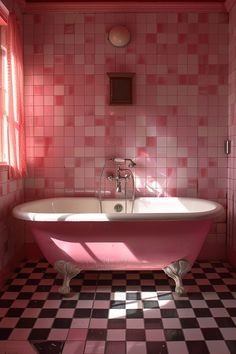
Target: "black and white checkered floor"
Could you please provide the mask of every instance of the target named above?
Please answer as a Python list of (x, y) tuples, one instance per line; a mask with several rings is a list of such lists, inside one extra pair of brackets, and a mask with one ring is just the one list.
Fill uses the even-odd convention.
[(236, 353), (236, 270), (224, 263), (196, 263), (189, 274), (185, 277), (184, 282), (187, 292), (187, 296), (179, 297), (174, 293), (174, 283), (162, 271), (148, 272), (84, 272), (72, 280), (72, 293), (70, 298), (62, 297), (57, 291), (62, 280), (44, 259), (37, 262), (30, 262), (22, 263), (0, 294), (0, 354), (29, 354), (33, 353), (52, 354), (174, 354), (223, 354)]

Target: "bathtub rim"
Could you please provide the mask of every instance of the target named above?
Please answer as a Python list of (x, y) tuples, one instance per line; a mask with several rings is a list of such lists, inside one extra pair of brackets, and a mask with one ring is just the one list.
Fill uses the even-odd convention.
[[(86, 199), (91, 201), (93, 200), (99, 204), (99, 198), (95, 197), (86, 197), (82, 196), (80, 197), (56, 197), (40, 199), (35, 200), (19, 204), (13, 208), (12, 213), (14, 217), (25, 221), (38, 222), (99, 222), (118, 221), (116, 222), (125, 221), (136, 221), (160, 221), (195, 220), (211, 219), (215, 221), (224, 216), (224, 209), (222, 205), (217, 202), (201, 198), (181, 197), (159, 197), (162, 198), (192, 200), (196, 200), (209, 203), (216, 208), (206, 211), (189, 212), (159, 213), (107, 213), (94, 212), (88, 213), (67, 213), (63, 212), (59, 213), (47, 212), (48, 213), (36, 212), (32, 212), (21, 209), (37, 204), (39, 202), (47, 202), (55, 200), (76, 199)], [(135, 200), (146, 198), (151, 199), (160, 198), (158, 197), (137, 197)], [(114, 202), (114, 199), (110, 200)], [(119, 201), (117, 198), (117, 204)]]

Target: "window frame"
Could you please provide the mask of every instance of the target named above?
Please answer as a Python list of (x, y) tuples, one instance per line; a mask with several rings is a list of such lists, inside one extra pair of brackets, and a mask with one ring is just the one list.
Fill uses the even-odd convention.
[(9, 103), (8, 80), (8, 69), (7, 58), (6, 35), (6, 26), (0, 26), (0, 66), (1, 70), (0, 85), (0, 100), (1, 104), (0, 119), (0, 165), (8, 165), (8, 112)]

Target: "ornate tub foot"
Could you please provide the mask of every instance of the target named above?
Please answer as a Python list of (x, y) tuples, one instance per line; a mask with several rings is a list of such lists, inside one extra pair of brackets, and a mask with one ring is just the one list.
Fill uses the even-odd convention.
[(182, 281), (182, 279), (186, 274), (188, 272), (191, 270), (192, 265), (189, 261), (182, 259), (172, 263), (164, 268), (163, 269), (164, 272), (175, 281), (175, 286), (176, 284), (175, 290), (177, 294), (181, 296), (182, 295), (186, 292), (185, 291)]
[(59, 288), (59, 293), (66, 295), (70, 293), (70, 283), (71, 279), (80, 273), (81, 269), (79, 268), (74, 264), (70, 262), (68, 262), (61, 260), (59, 260), (55, 262), (54, 265), (55, 270), (56, 270), (63, 275), (63, 283), (62, 287)]

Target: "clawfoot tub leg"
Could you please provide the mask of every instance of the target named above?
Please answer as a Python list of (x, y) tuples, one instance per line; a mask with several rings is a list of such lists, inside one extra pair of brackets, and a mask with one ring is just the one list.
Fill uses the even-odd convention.
[(192, 265), (189, 261), (182, 259), (172, 263), (164, 268), (163, 269), (164, 272), (171, 278), (175, 281), (175, 286), (176, 284), (175, 290), (177, 294), (181, 296), (182, 295), (186, 292), (185, 291), (182, 281), (182, 279), (186, 274), (188, 272), (191, 270)]
[(55, 262), (54, 265), (55, 270), (56, 270), (64, 276), (63, 283), (62, 287), (59, 288), (59, 293), (66, 295), (70, 293), (70, 283), (71, 279), (80, 273), (81, 269), (79, 268), (74, 264), (70, 262), (68, 262), (61, 260), (59, 260)]

